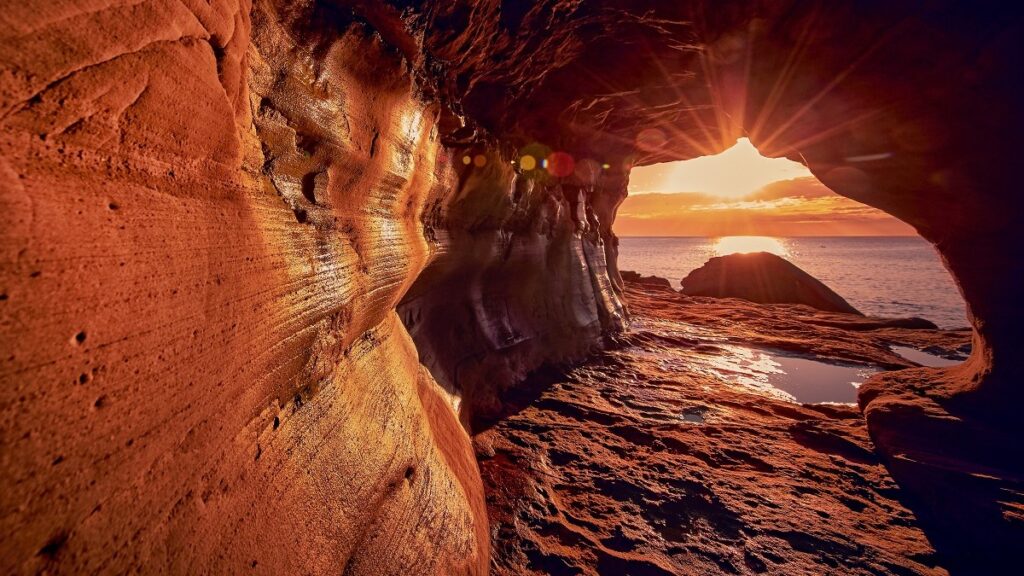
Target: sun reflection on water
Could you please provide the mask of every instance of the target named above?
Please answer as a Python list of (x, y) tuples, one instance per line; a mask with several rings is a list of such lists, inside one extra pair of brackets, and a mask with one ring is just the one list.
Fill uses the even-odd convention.
[(727, 236), (716, 239), (714, 246), (715, 256), (722, 256), (737, 253), (767, 252), (784, 257), (789, 256), (789, 252), (781, 239), (767, 236)]

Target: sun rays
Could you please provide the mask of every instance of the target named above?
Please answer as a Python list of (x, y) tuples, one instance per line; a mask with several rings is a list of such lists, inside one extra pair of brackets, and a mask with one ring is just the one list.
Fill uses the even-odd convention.
[(659, 192), (665, 193), (682, 192), (696, 192), (731, 198), (747, 196), (774, 182), (812, 176), (809, 170), (801, 164), (782, 158), (767, 158), (761, 155), (746, 138), (741, 138), (735, 145), (724, 152), (687, 161), (639, 167), (634, 168), (631, 176), (630, 193)]
[[(592, 135), (634, 150), (634, 156), (623, 161), (624, 168), (664, 161), (714, 155), (728, 149), (740, 138), (746, 136), (768, 157), (795, 156), (803, 149), (850, 131), (884, 113), (891, 103), (882, 102), (873, 107), (854, 110), (823, 123), (807, 120), (819, 112), (818, 105), (846, 82), (868, 60), (889, 44), (902, 28), (902, 22), (896, 22), (873, 42), (864, 46), (859, 55), (812, 93), (802, 95), (798, 109), (784, 108), (781, 103), (792, 99), (793, 92), (802, 90), (799, 74), (808, 58), (813, 58), (815, 32), (822, 14), (816, 9), (808, 12), (790, 42), (783, 64), (771, 78), (753, 77), (765, 65), (757, 61), (757, 44), (768, 41), (772, 31), (755, 18), (732, 33), (706, 44), (679, 44), (677, 51), (666, 54), (645, 41), (631, 47), (648, 55), (655, 77), (647, 82), (651, 92), (670, 91), (677, 112), (642, 127), (630, 141), (615, 129), (617, 111), (654, 109), (644, 90), (622, 91), (604, 80), (602, 70), (586, 70), (587, 78), (608, 90), (585, 106), (578, 103), (565, 119), (568, 124)], [(679, 27), (700, 30), (708, 26), (702, 13), (694, 12), (688, 22), (675, 22)], [(886, 150), (869, 150), (864, 154), (881, 155)], [(681, 68), (690, 73), (680, 75)]]

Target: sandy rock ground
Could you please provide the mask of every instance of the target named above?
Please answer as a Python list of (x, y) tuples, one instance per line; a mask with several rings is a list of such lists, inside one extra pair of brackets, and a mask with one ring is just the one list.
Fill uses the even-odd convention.
[(946, 574), (942, 561), (901, 499), (902, 493), (874, 452), (861, 415), (854, 405), (792, 403), (719, 376), (729, 367), (730, 344), (739, 342), (801, 353), (835, 361), (862, 362), (895, 369), (912, 365), (889, 351), (888, 345), (897, 343), (951, 355), (969, 343), (969, 332), (905, 329), (876, 319), (818, 312), (806, 307), (757, 305), (738, 300), (690, 298), (662, 288), (627, 283), (627, 298), (633, 314), (633, 329), (617, 348), (601, 353), (573, 370), (537, 373), (513, 400), (504, 418), (482, 425), (474, 440), (486, 487), (495, 574)]

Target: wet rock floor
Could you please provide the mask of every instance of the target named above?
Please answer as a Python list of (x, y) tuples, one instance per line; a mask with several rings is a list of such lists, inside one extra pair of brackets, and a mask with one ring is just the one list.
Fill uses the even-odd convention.
[(956, 356), (970, 339), (966, 331), (913, 330), (882, 325), (869, 318), (820, 313), (803, 307), (755, 305), (736, 300), (694, 299), (665, 290), (628, 285), (627, 295), (635, 325), (617, 348), (600, 353), (573, 370), (539, 372), (509, 400), (509, 412), (474, 436), (488, 497), (495, 574), (581, 574), (624, 575), (714, 574), (946, 574), (940, 560), (913, 515), (901, 502), (900, 490), (876, 456), (856, 405), (798, 403), (763, 386), (730, 363), (734, 345), (762, 346), (819, 359), (892, 369), (912, 365), (889, 348), (900, 345)]

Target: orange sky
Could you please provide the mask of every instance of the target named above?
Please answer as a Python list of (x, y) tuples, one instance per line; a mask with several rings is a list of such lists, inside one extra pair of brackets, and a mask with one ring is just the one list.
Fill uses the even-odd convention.
[(620, 236), (722, 236), (748, 235), (779, 236), (880, 236), (917, 235), (912, 227), (880, 211), (836, 194), (817, 181), (803, 165), (786, 159), (763, 158), (746, 139), (741, 139), (734, 147), (718, 155), (686, 161), (634, 168), (630, 177), (629, 196), (620, 207), (614, 225), (615, 233)]

